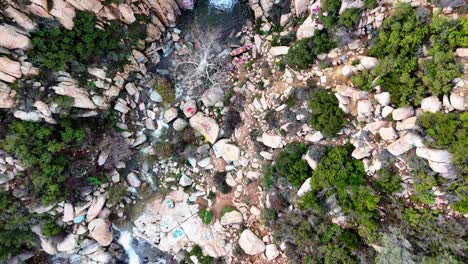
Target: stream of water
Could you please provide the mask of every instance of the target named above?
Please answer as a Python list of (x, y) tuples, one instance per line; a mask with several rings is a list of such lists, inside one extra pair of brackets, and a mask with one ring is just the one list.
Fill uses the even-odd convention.
[[(180, 18), (179, 25), (183, 32), (186, 32), (190, 30), (190, 26), (194, 23), (198, 23), (202, 29), (213, 27), (219, 27), (228, 34), (236, 30), (239, 30), (244, 21), (244, 18), (241, 11), (241, 5), (238, 0), (199, 0), (194, 10), (185, 12)], [(165, 257), (157, 255), (163, 253), (154, 247), (155, 252), (152, 251), (149, 244), (134, 238), (131, 231), (131, 228), (128, 224), (125, 229), (120, 230), (120, 236), (118, 242), (127, 253), (129, 264), (135, 264), (146, 263), (148, 259), (148, 255), (155, 254), (154, 260), (158, 263), (166, 263)], [(157, 126), (160, 127), (159, 121)]]

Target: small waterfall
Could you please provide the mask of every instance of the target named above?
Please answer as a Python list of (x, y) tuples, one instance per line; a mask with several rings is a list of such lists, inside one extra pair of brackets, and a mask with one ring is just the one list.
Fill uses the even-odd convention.
[(133, 238), (132, 237), (129, 231), (121, 231), (120, 233), (120, 237), (118, 241), (118, 243), (122, 245), (122, 246), (126, 252), (129, 259), (129, 264), (140, 264), (140, 258), (134, 249), (131, 244)]
[(223, 11), (230, 11), (238, 2), (238, 0), (209, 0), (209, 7)]

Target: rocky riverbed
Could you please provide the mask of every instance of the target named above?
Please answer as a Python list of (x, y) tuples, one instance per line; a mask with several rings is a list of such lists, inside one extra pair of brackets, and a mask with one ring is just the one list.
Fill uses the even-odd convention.
[[(275, 159), (291, 143), (304, 143), (308, 148), (302, 157), (311, 172), (320, 164), (315, 146), (340, 146), (348, 143), (353, 146), (352, 158), (362, 162), (367, 177), (374, 178), (389, 160), (393, 160), (401, 179), (401, 189), (394, 196), (408, 202), (416, 191), (410, 173), (409, 158), (416, 156), (444, 181), (459, 179), (459, 171), (452, 162), (452, 153), (446, 149), (437, 149), (427, 144), (419, 120), (423, 113), (450, 113), (466, 111), (468, 99), (466, 75), (450, 80), (453, 87), (446, 95), (422, 97), (419, 105), (396, 107), (391, 98), (391, 94), (376, 83), (369, 91), (358, 89), (351, 81), (352, 77), (376, 68), (382, 61), (368, 55), (368, 44), (394, 9), (393, 1), (379, 1), (373, 8), (364, 8), (364, 1), (341, 1), (339, 13), (351, 8), (362, 8), (353, 32), (328, 52), (319, 54), (311, 66), (301, 70), (281, 63), (291, 48), (286, 44), (273, 45), (274, 39), (294, 35), (299, 40), (308, 39), (324, 29), (318, 13), (321, 7), (320, 1), (251, 1), (244, 3), (229, 0), (189, 1), (162, 0), (142, 1), (47, 1), (31, 0), (26, 4), (9, 1), (3, 10), (0, 31), (0, 105), (8, 119), (55, 125), (65, 116), (72, 116), (84, 123), (109, 111), (115, 112), (115, 126), (104, 134), (98, 148), (89, 151), (91, 163), (107, 176), (88, 186), (77, 189), (80, 193), (73, 199), (65, 199), (46, 205), (29, 199), (25, 181), (19, 179), (29, 170), (15, 153), (0, 152), (0, 186), (28, 206), (29, 211), (50, 216), (65, 231), (53, 236), (44, 235), (42, 222), (30, 226), (48, 263), (176, 263), (183, 260), (200, 263), (205, 255), (229, 263), (292, 263), (293, 238), (278, 238), (265, 223), (265, 209), (276, 208), (278, 194), (265, 189), (264, 175)], [(67, 29), (73, 29), (75, 12), (87, 11), (96, 15), (98, 28), (114, 22), (130, 31), (133, 23), (145, 24), (144, 36), (132, 48), (124, 67), (117, 72), (109, 66), (89, 65), (79, 79), (70, 71), (47, 71), (47, 80), (42, 79), (43, 69), (29, 60), (28, 52), (35, 44), (31, 41), (40, 19), (49, 19)], [(319, 86), (331, 92), (349, 120), (332, 138), (312, 125), (308, 90)], [(443, 211), (450, 218), (463, 216), (451, 207), (452, 196), (433, 186), (434, 203), (427, 207)], [(278, 185), (278, 192), (288, 194), (296, 200), (312, 191), (310, 176), (297, 187)], [(332, 223), (349, 228), (351, 220), (336, 205), (328, 214)], [(440, 9), (424, 1), (407, 1), (414, 7), (440, 12), (449, 17), (458, 15), (450, 7)], [(33, 261), (36, 254), (30, 247), (19, 254), (10, 256), (10, 262)], [(466, 66), (467, 47), (455, 50), (456, 61)], [(54, 99), (57, 95), (73, 99), (67, 111)], [(299, 209), (294, 203), (285, 202), (291, 214)], [(379, 253), (380, 243), (371, 245)], [(286, 217), (281, 213), (275, 217)]]

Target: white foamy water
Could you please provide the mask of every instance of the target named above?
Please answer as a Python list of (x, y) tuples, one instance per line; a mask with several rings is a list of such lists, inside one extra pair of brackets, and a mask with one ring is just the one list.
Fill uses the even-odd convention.
[(209, 0), (209, 7), (225, 11), (228, 11), (232, 9), (238, 2), (238, 0)]
[(141, 264), (140, 259), (139, 257), (131, 245), (132, 236), (131, 236), (130, 232), (126, 231), (121, 231), (119, 241), (118, 239), (118, 243), (122, 245), (122, 246), (126, 252), (129, 259), (129, 264)]

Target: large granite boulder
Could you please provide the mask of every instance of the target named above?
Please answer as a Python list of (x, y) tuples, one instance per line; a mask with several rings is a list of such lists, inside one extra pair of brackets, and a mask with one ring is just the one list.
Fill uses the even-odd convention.
[(242, 233), (238, 242), (240, 247), (243, 249), (246, 254), (251, 255), (256, 255), (264, 252), (265, 250), (265, 245), (263, 241), (254, 234), (251, 230), (247, 229), (242, 232)]
[(113, 239), (113, 233), (111, 223), (107, 220), (99, 218), (91, 221), (88, 225), (88, 229), (92, 238), (96, 240), (101, 246), (106, 246), (110, 245)]
[(196, 114), (189, 120), (189, 122), (191, 127), (200, 133), (205, 137), (207, 141), (213, 144), (216, 142), (220, 129), (216, 121), (212, 118), (205, 116), (201, 113), (200, 112)]

